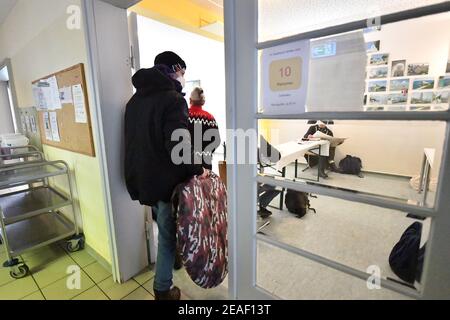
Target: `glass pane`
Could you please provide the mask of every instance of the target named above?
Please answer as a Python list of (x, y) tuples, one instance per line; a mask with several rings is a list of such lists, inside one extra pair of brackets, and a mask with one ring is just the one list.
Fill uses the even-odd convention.
[(406, 300), (410, 298), (390, 290), (382, 288), (380, 289), (369, 289), (365, 281), (327, 267), (302, 257), (267, 244), (261, 241), (257, 241), (257, 285), (274, 295), (283, 299), (300, 300), (306, 299), (317, 300), (322, 300), (326, 299), (335, 300), (366, 300), (364, 299)]
[[(276, 155), (266, 160), (264, 155), (260, 155), (259, 166), (266, 175), (283, 177), (291, 181), (307, 182), (322, 186), (335, 187), (381, 197), (403, 203), (421, 206), (434, 207), (446, 126), (445, 122), (431, 121), (335, 121), (325, 120), (321, 122), (301, 120), (260, 120), (259, 125), (261, 151), (267, 149)], [(266, 148), (264, 141), (270, 143)]]
[(390, 111), (440, 111), (449, 109), (450, 81), (450, 12), (383, 25), (379, 28), (351, 32), (318, 39), (306, 40), (262, 50), (260, 54), (260, 112), (267, 114), (294, 114), (308, 112), (367, 111), (371, 112)]
[(259, 0), (259, 41), (265, 41), (332, 26), (345, 23), (416, 8), (443, 2), (442, 0), (398, 0), (394, 1), (386, 0), (348, 0), (344, 1), (334, 0)]

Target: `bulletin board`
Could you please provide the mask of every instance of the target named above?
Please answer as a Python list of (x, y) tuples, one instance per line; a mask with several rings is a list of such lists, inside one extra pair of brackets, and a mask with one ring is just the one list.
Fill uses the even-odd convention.
[[(84, 94), (84, 103), (86, 120), (84, 124), (76, 121), (76, 113), (74, 101), (65, 102), (62, 100), (61, 109), (51, 110), (38, 110), (38, 120), (42, 144), (94, 157), (95, 155), (95, 149), (93, 140), (90, 111), (89, 105), (84, 67), (83, 63), (74, 66), (37, 80), (33, 82), (33, 86), (43, 80), (55, 76), (57, 83), (59, 89), (66, 88), (70, 89), (74, 86), (80, 85)], [(47, 138), (45, 117), (54, 112), (56, 112), (57, 125), (59, 133), (59, 141), (55, 141)]]

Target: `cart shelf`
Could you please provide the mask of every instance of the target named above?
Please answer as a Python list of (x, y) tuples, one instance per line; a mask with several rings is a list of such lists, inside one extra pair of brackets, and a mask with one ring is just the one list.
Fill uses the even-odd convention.
[(71, 222), (60, 213), (52, 212), (44, 214), (6, 226), (6, 230), (9, 240), (9, 251), (11, 255), (17, 256), (26, 251), (29, 251), (69, 237), (76, 233), (72, 222)]
[(43, 162), (41, 163), (24, 165), (15, 167), (9, 168), (0, 169), (0, 189), (2, 188), (11, 187), (29, 182), (35, 181), (46, 178), (61, 175), (67, 173), (67, 167), (61, 163), (57, 162)]
[[(29, 161), (28, 153), (24, 153), (24, 161), (16, 165), (0, 165), (0, 230), (6, 249), (6, 260), (2, 266), (10, 268), (10, 276), (18, 280), (30, 274), (27, 264), (21, 261), (20, 254), (65, 239), (65, 247), (70, 253), (84, 249), (84, 237), (79, 231), (76, 214), (73, 205), (73, 194), (70, 174), (68, 166), (64, 161), (42, 162)], [(59, 176), (67, 179), (69, 190), (69, 195), (65, 196), (50, 186), (48, 178)], [(67, 206), (72, 207), (73, 223), (56, 210)], [(32, 186), (38, 181), (39, 186)], [(20, 191), (14, 191), (17, 187)]]
[(0, 206), (2, 209), (3, 217), (5, 225), (7, 225), (27, 219), (35, 216), (41, 214), (67, 206), (71, 205), (71, 201), (67, 198), (52, 188), (50, 187), (40, 187), (38, 188), (25, 190), (10, 194), (0, 196)]

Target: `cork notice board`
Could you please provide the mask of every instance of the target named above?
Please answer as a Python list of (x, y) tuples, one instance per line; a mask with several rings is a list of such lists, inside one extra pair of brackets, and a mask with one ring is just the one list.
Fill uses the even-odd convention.
[[(61, 109), (51, 110), (38, 110), (38, 118), (41, 140), (43, 144), (70, 151), (94, 157), (95, 155), (95, 150), (93, 141), (91, 121), (84, 68), (83, 64), (79, 64), (51, 75), (44, 77), (32, 82), (35, 84), (42, 80), (55, 76), (57, 81), (58, 88), (72, 88), (72, 86), (81, 85), (84, 94), (86, 118), (86, 123), (76, 123), (75, 108), (73, 103), (73, 99), (67, 103), (63, 101)], [(59, 142), (47, 139), (44, 116), (49, 112), (56, 112), (59, 134)]]

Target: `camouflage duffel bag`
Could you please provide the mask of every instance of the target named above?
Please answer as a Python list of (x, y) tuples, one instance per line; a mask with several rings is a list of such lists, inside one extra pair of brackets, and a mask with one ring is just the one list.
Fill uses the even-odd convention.
[(175, 190), (173, 199), (174, 209), (177, 220), (177, 247), (187, 272), (193, 281), (200, 287), (207, 289), (219, 286), (228, 274), (228, 249), (227, 226), (227, 194), (226, 187), (220, 178), (212, 172), (206, 178), (194, 177), (188, 182), (180, 185)]

